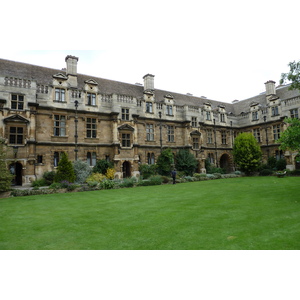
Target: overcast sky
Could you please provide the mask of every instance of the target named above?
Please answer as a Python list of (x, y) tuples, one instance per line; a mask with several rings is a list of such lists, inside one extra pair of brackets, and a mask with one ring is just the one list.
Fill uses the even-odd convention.
[[(241, 100), (257, 95), (265, 90), (264, 82), (274, 80), (278, 85), (281, 73), (288, 71), (287, 64), (291, 61), (300, 59), (300, 42), (298, 36), (298, 23), (294, 11), (298, 6), (296, 1), (271, 1), (267, 0), (253, 1), (220, 0), (210, 1), (193, 0), (179, 1), (147, 1), (127, 0), (93, 1), (77, 4), (54, 0), (51, 7), (43, 6), (38, 2), (29, 0), (18, 5), (21, 11), (12, 18), (8, 12), (2, 21), (0, 57), (60, 69), (65, 67), (65, 56), (69, 54), (79, 56), (78, 72), (99, 77), (130, 83), (143, 83), (142, 77), (148, 73), (155, 75), (155, 88), (180, 93), (191, 93), (197, 96), (205, 96), (211, 99), (228, 102), (236, 99)], [(27, 10), (31, 3), (36, 9), (24, 17), (22, 10)], [(11, 10), (16, 6), (16, 2), (4, 3), (4, 9)], [(62, 49), (60, 50), (42, 50), (44, 49)]]

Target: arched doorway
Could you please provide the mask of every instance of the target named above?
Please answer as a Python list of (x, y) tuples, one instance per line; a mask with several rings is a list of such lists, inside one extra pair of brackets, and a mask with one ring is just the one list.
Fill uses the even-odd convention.
[(228, 154), (223, 154), (220, 159), (220, 168), (224, 169), (225, 171), (226, 169), (226, 173), (229, 173), (231, 170), (230, 162), (230, 158)]
[(122, 166), (123, 168), (123, 178), (130, 178), (131, 176), (131, 163), (127, 161), (125, 161)]
[(12, 164), (9, 167), (10, 173), (15, 176), (14, 177), (11, 184), (16, 185), (22, 186), (22, 172), (23, 168), (21, 163), (17, 162)]

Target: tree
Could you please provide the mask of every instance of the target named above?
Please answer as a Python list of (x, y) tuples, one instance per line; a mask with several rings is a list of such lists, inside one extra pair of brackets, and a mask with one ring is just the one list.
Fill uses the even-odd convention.
[(285, 84), (285, 83), (287, 80), (291, 82), (291, 84), (289, 88), (289, 90), (297, 89), (300, 90), (300, 62), (293, 61), (288, 64), (290, 71), (287, 73), (282, 73), (281, 75), (280, 84)]
[(11, 187), (11, 182), (13, 178), (13, 177), (12, 173), (11, 175), (7, 167), (5, 159), (6, 157), (6, 151), (5, 147), (4, 142), (1, 138), (0, 141), (0, 191), (2, 192), (9, 191)]
[(259, 168), (261, 162), (262, 152), (259, 145), (257, 141), (251, 133), (240, 133), (236, 138), (234, 144), (233, 151), (234, 161), (239, 167), (242, 171), (249, 175), (251, 173), (255, 171)]
[(190, 176), (191, 176), (194, 174), (197, 167), (198, 162), (197, 161), (193, 154), (191, 154), (188, 150), (182, 149), (176, 154), (176, 169), (185, 173), (185, 175)]
[(63, 151), (61, 159), (58, 164), (57, 172), (55, 176), (55, 182), (67, 181), (73, 184), (76, 178), (73, 166), (71, 162), (71, 161), (68, 160), (68, 155), (64, 152)]
[(295, 118), (288, 118), (284, 120), (289, 125), (286, 130), (282, 133), (280, 138), (278, 141), (280, 144), (281, 142), (280, 149), (284, 151), (287, 150), (296, 151), (300, 152), (300, 120)]
[(159, 157), (158, 156), (157, 163), (158, 173), (161, 175), (169, 176), (171, 171), (171, 169), (174, 164), (174, 157), (171, 149), (166, 149), (164, 150), (163, 150)]

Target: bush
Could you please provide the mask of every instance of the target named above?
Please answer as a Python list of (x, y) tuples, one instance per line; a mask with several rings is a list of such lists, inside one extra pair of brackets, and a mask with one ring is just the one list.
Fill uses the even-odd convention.
[(53, 183), (49, 186), (49, 189), (58, 190), (56, 189), (61, 189), (62, 187), (61, 183), (55, 183), (57, 182)]
[(281, 171), (286, 169), (286, 167), (287, 163), (285, 159), (282, 158), (282, 159), (277, 160), (276, 165), (276, 169)]
[(86, 180), (87, 183), (91, 182), (95, 182), (100, 183), (104, 180), (107, 179), (105, 175), (98, 173), (93, 173), (93, 174), (89, 176)]
[(5, 146), (4, 141), (3, 139), (0, 139), (0, 191), (1, 191), (5, 192), (10, 190), (11, 188), (11, 182), (14, 176), (11, 174), (10, 173), (5, 162), (6, 156), (7, 147)]
[(150, 165), (146, 164), (142, 164), (139, 166), (139, 170), (141, 175), (143, 179), (147, 179), (152, 176), (157, 174), (157, 165)]
[(162, 177), (162, 176), (157, 175), (155, 176), (151, 176), (149, 179), (151, 183), (151, 185), (161, 185), (163, 180)]
[(43, 178), (42, 179), (36, 180), (32, 182), (31, 186), (35, 188), (37, 187), (38, 188), (44, 186), (48, 186), (48, 185), (47, 181)]
[(92, 171), (94, 173), (99, 173), (104, 175), (106, 174), (108, 169), (114, 167), (113, 163), (110, 162), (104, 159), (100, 160), (98, 160)]
[(135, 183), (136, 185), (137, 179), (134, 177), (130, 178), (125, 178), (119, 185), (119, 187), (123, 188), (134, 187)]
[(188, 182), (194, 182), (195, 180), (195, 178), (190, 176), (187, 176), (183, 177), (184, 180)]
[(116, 170), (113, 168), (108, 168), (106, 173), (105, 175), (109, 180), (113, 180), (115, 176)]
[(264, 169), (260, 171), (259, 175), (262, 176), (269, 176), (273, 174), (273, 170), (269, 169)]
[(115, 182), (110, 180), (104, 179), (106, 180), (103, 180), (100, 184), (101, 189), (105, 189), (105, 190), (109, 189), (113, 189), (115, 185)]
[(222, 174), (220, 173), (215, 173), (213, 174), (216, 180), (217, 179), (221, 179), (222, 178)]
[(73, 161), (73, 166), (75, 174), (76, 179), (75, 180), (76, 183), (81, 184), (85, 183), (87, 178), (91, 175), (92, 171), (91, 167), (85, 162), (83, 161), (75, 161), (74, 163)]
[(54, 182), (55, 174), (57, 174), (53, 171), (47, 171), (49, 172), (45, 172), (43, 175), (43, 180), (44, 178), (47, 184), (45, 185), (50, 185)]
[(182, 171), (184, 174), (184, 176), (191, 176), (195, 171), (198, 164), (198, 163), (194, 155), (189, 152), (188, 150), (184, 149), (180, 149), (176, 155), (176, 168), (178, 171)]

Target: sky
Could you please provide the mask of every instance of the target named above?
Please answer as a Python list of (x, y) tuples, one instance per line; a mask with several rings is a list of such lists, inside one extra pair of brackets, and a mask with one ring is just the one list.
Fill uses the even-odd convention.
[[(78, 72), (98, 77), (130, 83), (143, 83), (143, 76), (149, 73), (155, 75), (155, 88), (184, 94), (190, 93), (196, 96), (204, 96), (210, 99), (227, 102), (246, 99), (265, 91), (265, 82), (272, 79), (278, 84), (282, 72), (288, 72), (288, 62), (300, 59), (300, 42), (298, 38), (298, 26), (293, 12), (298, 2), (289, 0), (284, 2), (275, 0), (245, 1), (230, 0), (226, 1), (217, 0), (213, 1), (192, 0), (180, 1), (143, 1), (129, 0), (91, 1), (79, 4), (54, 0), (52, 7), (43, 7), (36, 1), (19, 2), (20, 11), (14, 17), (13, 23), (9, 14), (4, 14), (4, 27), (1, 31), (0, 57), (58, 69), (65, 67), (65, 55), (74, 55), (79, 57)], [(4, 3), (8, 10), (14, 8), (16, 2)], [(21, 14), (24, 8), (30, 13), (26, 18)], [(38, 7), (31, 14), (27, 7)]]

